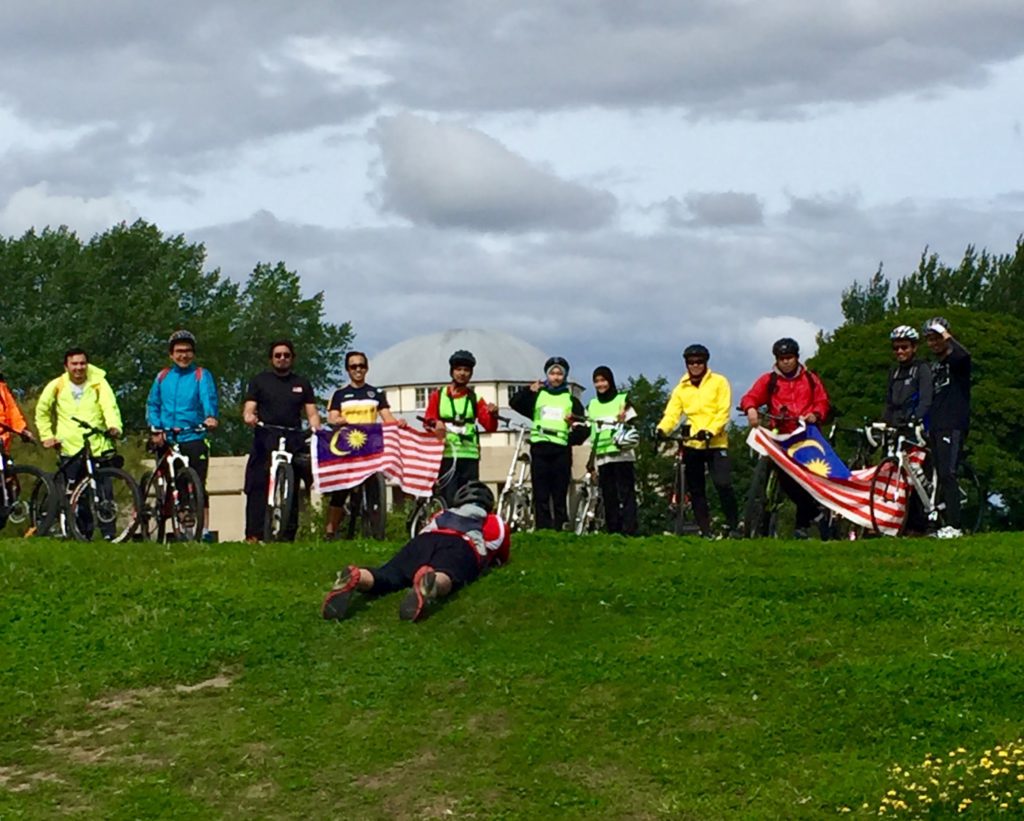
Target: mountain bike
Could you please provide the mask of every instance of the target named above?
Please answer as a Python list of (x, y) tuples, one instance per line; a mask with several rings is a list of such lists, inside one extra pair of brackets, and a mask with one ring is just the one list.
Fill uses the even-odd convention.
[(131, 538), (139, 524), (142, 505), (141, 492), (133, 477), (123, 469), (124, 458), (114, 453), (93, 454), (91, 439), (97, 437), (112, 441), (109, 433), (77, 418), (71, 417), (85, 431), (83, 448), (59, 466), (54, 476), (59, 495), (64, 494), (64, 503), (60, 512), (60, 527), (62, 535), (82, 541), (90, 541), (98, 535), (104, 541), (119, 543)]
[[(0, 536), (7, 537), (46, 536), (56, 520), (59, 502), (59, 496), (49, 475), (39, 468), (29, 465), (18, 465), (0, 448)], [(21, 436), (21, 433), (0, 422), (0, 430)]]
[[(288, 448), (288, 434), (294, 434), (299, 428), (269, 424), (259, 421), (256, 426), (271, 430), (275, 430), (281, 432), (276, 447), (271, 453), (268, 478), (266, 510), (264, 522), (264, 542), (293, 541), (298, 517), (298, 512), (296, 463), (301, 460), (303, 454), (293, 454)], [(313, 432), (307, 429), (303, 434), (304, 441), (308, 441)]]
[[(148, 447), (157, 455), (154, 470), (144, 472), (139, 481), (142, 503), (139, 529), (144, 539), (158, 543), (200, 541), (203, 535), (205, 511), (205, 495), (199, 474), (190, 466), (188, 457), (180, 452), (179, 435), (188, 432), (206, 433), (207, 429), (203, 424), (190, 429), (172, 429), (163, 431), (167, 444), (158, 448)], [(161, 432), (154, 429), (151, 433)]]
[[(690, 492), (687, 487), (685, 471), (686, 447), (691, 442), (702, 441), (691, 435), (690, 424), (683, 424), (676, 434), (662, 437), (662, 441), (672, 442), (676, 443), (675, 463), (673, 469), (672, 483), (669, 499), (669, 515), (672, 531), (675, 535), (692, 535), (700, 533), (700, 528), (695, 519)], [(654, 447), (657, 449), (657, 440)]]
[[(872, 525), (875, 531), (881, 533), (883, 526), (901, 536), (906, 530), (912, 499), (916, 498), (921, 503), (929, 528), (935, 528), (944, 523), (945, 507), (939, 496), (940, 487), (936, 470), (920, 424), (884, 428), (884, 443), (887, 454), (875, 469), (870, 486), (870, 509)], [(979, 480), (970, 466), (963, 460), (958, 467), (958, 485), (960, 494), (962, 527), (969, 532), (975, 532), (981, 525), (984, 513), (985, 501)]]
[(506, 523), (512, 532), (522, 532), (532, 530), (534, 526), (534, 515), (532, 493), (532, 486), (530, 480), (530, 457), (526, 446), (529, 442), (530, 426), (516, 423), (509, 423), (507, 430), (516, 432), (516, 439), (512, 457), (498, 503), (498, 514)]
[(362, 537), (383, 541), (386, 537), (386, 482), (384, 473), (375, 473), (359, 485), (350, 490), (346, 499), (347, 539), (353, 539), (358, 531)]

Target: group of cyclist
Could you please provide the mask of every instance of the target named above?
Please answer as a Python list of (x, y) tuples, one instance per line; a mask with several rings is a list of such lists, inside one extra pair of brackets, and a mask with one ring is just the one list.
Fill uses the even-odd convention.
[[(631, 536), (637, 532), (634, 420), (637, 414), (606, 365), (592, 371), (595, 396), (585, 409), (568, 385), (569, 362), (556, 355), (544, 363), (544, 378), (521, 388), (510, 399), (510, 407), (530, 420), (530, 465), (536, 528), (562, 530), (567, 524), (573, 448), (588, 439), (605, 507), (606, 530)], [(929, 318), (921, 331), (905, 324), (890, 333), (895, 362), (890, 372), (883, 419), (894, 426), (918, 420), (926, 426), (945, 508), (946, 535), (959, 535), (960, 515), (956, 474), (969, 428), (971, 356), (951, 334), (947, 319)], [(686, 371), (672, 391), (654, 434), (658, 440), (668, 437), (684, 417), (689, 427), (684, 442), (686, 483), (700, 534), (715, 538), (706, 489), (707, 474), (716, 488), (725, 520), (725, 535), (739, 536), (739, 508), (732, 485), (726, 428), (734, 405), (729, 380), (709, 367), (710, 351), (703, 344), (691, 344), (683, 352)], [(302, 422), (315, 431), (323, 425), (310, 381), (295, 372), (295, 347), (288, 339), (270, 343), (268, 367), (248, 382), (241, 416), (255, 431), (245, 475), (247, 541), (257, 542), (263, 535), (269, 455), (281, 429), (287, 429), (286, 443), (308, 478)], [(172, 439), (205, 485), (209, 462), (208, 433), (217, 428), (219, 411), (216, 383), (211, 373), (196, 363), (196, 338), (187, 330), (178, 330), (168, 340), (169, 365), (156, 374), (146, 404), (152, 447), (159, 452)], [(72, 458), (82, 449), (88, 426), (108, 432), (110, 440), (91, 443), (97, 456), (111, 450), (123, 427), (116, 398), (103, 370), (90, 362), (86, 350), (72, 347), (64, 355), (64, 372), (46, 385), (35, 408), (40, 444), (55, 449), (71, 483), (79, 480)], [(476, 359), (470, 351), (458, 350), (449, 358), (450, 382), (430, 394), (422, 423), (445, 443), (438, 484), (448, 506), (454, 506), (459, 488), (479, 481), (480, 432), (495, 432), (499, 422), (497, 406), (478, 397), (471, 385)], [(784, 337), (773, 344), (774, 366), (755, 381), (738, 403), (752, 427), (767, 422), (783, 434), (802, 423), (819, 424), (829, 413), (829, 395), (820, 378), (800, 363), (798, 342)], [(344, 360), (349, 382), (335, 391), (329, 403), (327, 422), (332, 425), (381, 422), (409, 425), (392, 414), (385, 392), (366, 382), (370, 362), (364, 352), (350, 351)], [(795, 480), (780, 472), (779, 482), (796, 507), (795, 536), (804, 537), (823, 519), (821, 507)], [(30, 441), (33, 437), (10, 389), (0, 378), (0, 422)], [(344, 514), (346, 490), (330, 494), (324, 535), (336, 538)], [(917, 355), (922, 335), (935, 358), (929, 363)], [(284, 536), (293, 539), (297, 526), (297, 504)], [(209, 539), (208, 500), (202, 533)], [(3, 432), (0, 441), (8, 451), (10, 434)]]

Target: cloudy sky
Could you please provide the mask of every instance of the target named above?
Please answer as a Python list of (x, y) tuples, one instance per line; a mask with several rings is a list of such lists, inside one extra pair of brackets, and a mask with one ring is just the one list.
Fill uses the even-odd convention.
[(455, 327), (492, 327), (521, 336), (547, 352), (566, 355), (583, 383), (597, 364), (610, 364), (620, 378), (640, 373), (679, 376), (681, 347), (702, 340), (738, 392), (770, 362), (770, 341), (791, 334), (812, 348), (814, 331), (838, 325), (840, 291), (883, 265), (892, 278), (911, 272), (925, 246), (955, 262), (968, 244), (1008, 252), (1024, 228), (1024, 4), (1017, 0), (834, 0), (583, 0), (320, 2), (7, 0), (0, 34), (0, 234), (17, 235), (32, 226), (66, 224), (85, 236), (139, 216), (207, 245), (210, 265), (243, 279), (257, 262), (282, 260), (299, 272), (308, 291), (324, 290), (331, 319), (352, 321), (361, 347), (372, 353), (410, 336)]

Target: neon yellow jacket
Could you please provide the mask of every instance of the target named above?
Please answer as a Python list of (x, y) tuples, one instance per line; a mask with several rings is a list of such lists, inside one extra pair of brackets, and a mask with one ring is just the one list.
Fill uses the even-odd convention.
[(728, 446), (728, 438), (725, 429), (731, 414), (731, 388), (727, 379), (723, 376), (713, 372), (708, 368), (698, 386), (694, 386), (688, 375), (684, 376), (673, 390), (657, 428), (668, 434), (675, 428), (684, 414), (688, 419), (692, 436), (701, 430), (708, 430), (714, 435), (709, 442), (687, 441), (686, 446), (694, 449), (715, 448), (724, 448)]
[[(76, 417), (94, 426), (105, 430), (111, 428), (122, 429), (122, 421), (114, 393), (105, 378), (105, 370), (90, 364), (87, 368), (83, 392), (80, 398), (75, 398), (69, 376), (66, 372), (47, 384), (40, 396), (36, 406), (36, 423), (41, 441), (58, 438), (62, 455), (73, 455), (84, 447), (84, 431), (71, 417)], [(91, 443), (95, 453), (102, 453), (112, 448), (110, 441), (94, 436)]]

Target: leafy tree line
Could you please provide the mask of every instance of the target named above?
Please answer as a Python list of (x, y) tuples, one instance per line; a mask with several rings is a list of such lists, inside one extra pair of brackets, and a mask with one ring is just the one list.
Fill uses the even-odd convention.
[(310, 379), (318, 394), (326, 394), (340, 372), (343, 354), (355, 336), (349, 322), (332, 323), (325, 320), (323, 292), (304, 298), (298, 275), (282, 263), (259, 263), (241, 284), (205, 267), (206, 252), (203, 244), (188, 242), (182, 235), (166, 236), (155, 226), (139, 219), (131, 225), (122, 223), (85, 242), (65, 227), (27, 232), (20, 237), (0, 237), (0, 279), (4, 282), (0, 311), (0, 348), (3, 368), (11, 387), (31, 396), (62, 371), (64, 350), (77, 345), (89, 351), (91, 361), (103, 368), (118, 397), (127, 431), (141, 431), (145, 425), (145, 402), (154, 376), (168, 363), (167, 338), (175, 329), (188, 328), (198, 339), (196, 361), (216, 377), (220, 396), (222, 429), (212, 439), (215, 453), (245, 453), (250, 438), (240, 420), (241, 401), (249, 378), (267, 366), (267, 345), (273, 338), (290, 337), (297, 347), (296, 369)]

